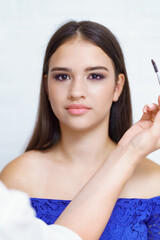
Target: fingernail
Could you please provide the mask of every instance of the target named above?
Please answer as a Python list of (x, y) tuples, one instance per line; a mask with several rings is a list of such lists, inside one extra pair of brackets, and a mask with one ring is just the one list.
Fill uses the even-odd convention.
[(154, 107), (154, 104), (148, 104), (147, 107), (152, 108)]
[(143, 110), (144, 113), (147, 113), (147, 108), (146, 106)]

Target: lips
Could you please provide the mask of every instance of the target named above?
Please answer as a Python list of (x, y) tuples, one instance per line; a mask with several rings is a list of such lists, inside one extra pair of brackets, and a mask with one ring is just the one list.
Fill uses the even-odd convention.
[(85, 113), (89, 111), (90, 109), (92, 109), (87, 106), (82, 104), (71, 104), (67, 106), (66, 109), (66, 111), (67, 109), (69, 113), (73, 115), (80, 115)]

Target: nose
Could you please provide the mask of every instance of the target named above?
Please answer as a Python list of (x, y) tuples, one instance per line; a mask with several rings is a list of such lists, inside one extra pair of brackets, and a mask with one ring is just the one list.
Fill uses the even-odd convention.
[(86, 90), (85, 85), (83, 80), (79, 78), (75, 79), (74, 79), (70, 82), (70, 86), (68, 94), (68, 98), (73, 100), (77, 100), (81, 98), (84, 99), (86, 98)]

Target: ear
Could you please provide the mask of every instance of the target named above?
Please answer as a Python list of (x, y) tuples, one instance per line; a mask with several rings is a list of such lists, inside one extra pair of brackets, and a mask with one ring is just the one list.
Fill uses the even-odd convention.
[(125, 78), (124, 74), (119, 74), (118, 76), (118, 80), (116, 82), (115, 88), (114, 92), (113, 99), (114, 102), (118, 101), (119, 98), (123, 89), (124, 84), (125, 82)]
[(48, 77), (46, 73), (43, 78), (45, 89), (48, 96)]

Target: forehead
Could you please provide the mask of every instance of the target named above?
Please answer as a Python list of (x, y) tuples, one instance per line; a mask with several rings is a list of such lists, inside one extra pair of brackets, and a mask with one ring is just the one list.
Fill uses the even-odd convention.
[(68, 41), (63, 44), (56, 50), (52, 56), (51, 56), (49, 65), (60, 66), (58, 65), (64, 66), (75, 65), (75, 64), (88, 66), (97, 65), (106, 65), (112, 67), (113, 67), (113, 64), (111, 58), (98, 46), (86, 40), (79, 38), (75, 38)]

